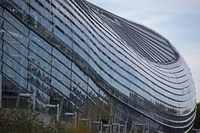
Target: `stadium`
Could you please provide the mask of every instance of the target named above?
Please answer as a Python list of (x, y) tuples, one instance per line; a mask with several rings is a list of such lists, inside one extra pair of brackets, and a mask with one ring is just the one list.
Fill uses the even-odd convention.
[[(172, 44), (164, 37), (151, 29), (113, 14), (103, 9), (84, 0), (0, 0), (0, 54), (1, 98), (0, 100), (3, 107), (6, 100), (17, 101), (26, 94), (34, 94), (35, 98), (34, 102), (27, 100), (37, 110), (45, 113), (47, 105), (55, 103), (59, 105), (59, 111), (58, 120), (65, 111), (82, 113), (88, 103), (94, 106), (105, 106), (109, 105), (108, 117), (104, 118), (96, 114), (96, 120), (100, 120), (104, 119), (104, 123), (119, 123), (127, 126), (127, 130), (131, 130), (131, 126), (147, 127), (149, 132), (188, 132), (192, 128), (196, 113), (195, 88), (191, 73), (184, 59)], [(107, 108), (102, 108), (103, 112)]]

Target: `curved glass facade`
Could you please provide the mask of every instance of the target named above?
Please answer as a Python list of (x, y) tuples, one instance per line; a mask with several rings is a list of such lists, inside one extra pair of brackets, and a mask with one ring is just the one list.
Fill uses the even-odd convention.
[(63, 105), (68, 107), (73, 111), (81, 111), (84, 104), (88, 98), (94, 105), (99, 101), (106, 103), (113, 102), (112, 112), (109, 121), (139, 125), (148, 125), (152, 131), (169, 132), (188, 132), (192, 126), (194, 121), (196, 112), (195, 89), (191, 74), (189, 69), (183, 58), (167, 39), (146, 27), (119, 17), (86, 1), (82, 0), (2, 0), (0, 8), (0, 59), (0, 68), (3, 79), (3, 94), (11, 91), (30, 92), (28, 93), (36, 92), (36, 104), (38, 109), (43, 110), (46, 104), (50, 103), (52, 99), (62, 99)]

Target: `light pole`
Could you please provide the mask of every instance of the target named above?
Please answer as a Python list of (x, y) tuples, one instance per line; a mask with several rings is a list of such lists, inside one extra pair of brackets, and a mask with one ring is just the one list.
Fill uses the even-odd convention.
[(100, 129), (99, 133), (102, 133), (103, 131), (103, 125), (102, 121), (98, 122), (100, 121), (93, 121), (94, 124), (100, 124)]
[(77, 126), (77, 116), (78, 118), (77, 112), (73, 113), (66, 112), (64, 115), (69, 116), (74, 116), (74, 125), (76, 129)]
[(148, 131), (146, 132), (149, 132), (149, 126), (145, 124), (138, 124), (135, 126), (142, 126), (143, 128), (143, 133), (145, 133), (145, 130), (147, 127)]
[[(119, 124), (119, 128), (123, 127), (123, 133), (126, 133), (127, 131), (127, 125), (126, 124), (124, 125)], [(119, 131), (120, 133), (120, 128)]]
[(124, 124), (126, 125), (120, 125), (124, 127), (123, 132), (123, 133), (127, 133), (127, 123)]
[(44, 107), (49, 108), (56, 108), (57, 110), (56, 116), (56, 120), (59, 121), (60, 112), (59, 108), (59, 104), (55, 105), (51, 104), (48, 104)]
[(91, 129), (91, 119), (85, 118), (79, 119), (82, 121), (87, 121), (89, 126), (89, 129)]
[(120, 123), (112, 123), (111, 125), (113, 126), (117, 126), (118, 132), (119, 133), (120, 133), (120, 127), (124, 125), (120, 125)]
[(35, 112), (35, 106), (36, 96), (36, 92), (32, 93), (34, 94), (24, 93), (19, 93), (17, 98), (16, 107), (16, 109), (19, 105), (20, 97), (31, 98), (32, 98), (33, 102), (33, 103), (32, 107)]
[(112, 133), (112, 125), (110, 124), (103, 124), (102, 128), (103, 127), (107, 127), (108, 128), (110, 133)]
[(0, 73), (0, 109), (2, 105), (2, 75)]

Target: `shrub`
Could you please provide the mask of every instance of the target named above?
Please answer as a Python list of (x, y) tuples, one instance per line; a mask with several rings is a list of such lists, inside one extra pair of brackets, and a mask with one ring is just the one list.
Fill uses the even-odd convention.
[(0, 110), (0, 133), (81, 133), (87, 133), (89, 132), (87, 126), (81, 125), (76, 128), (70, 127), (72, 126), (67, 125), (67, 123), (63, 123), (54, 121), (52, 121), (48, 124), (46, 124), (40, 119), (39, 118), (39, 113), (34, 112), (25, 110), (12, 110), (8, 109), (10, 110)]

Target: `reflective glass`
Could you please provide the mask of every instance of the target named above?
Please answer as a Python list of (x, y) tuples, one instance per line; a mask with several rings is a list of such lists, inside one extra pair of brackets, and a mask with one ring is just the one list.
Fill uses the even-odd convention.
[(15, 72), (17, 71), (15, 71), (6, 65), (4, 63), (3, 68), (3, 73), (5, 74), (10, 78), (21, 86), (21, 87), (26, 88), (27, 83), (25, 79), (23, 79), (20, 75)]
[(44, 82), (34, 75), (30, 73), (28, 73), (27, 80), (41, 90), (48, 94), (49, 94), (50, 90), (50, 86)]
[(64, 96), (69, 97), (70, 93), (70, 92), (69, 88), (65, 87), (64, 85), (54, 78), (52, 78), (51, 84), (59, 91), (64, 95)]
[(50, 84), (51, 82), (51, 76), (46, 72), (42, 70), (38, 67), (32, 63), (30, 61), (28, 64), (27, 70), (28, 68), (28, 71), (35, 75), (46, 83)]
[(69, 37), (65, 35), (66, 34), (62, 32), (64, 31), (57, 30), (59, 29), (54, 27), (53, 29), (53, 33), (64, 42), (70, 47), (72, 47), (72, 42), (69, 38)]
[(18, 52), (13, 48), (9, 45), (11, 44), (4, 43), (4, 49), (3, 47), (4, 50), (7, 54), (8, 55), (14, 59), (16, 61), (25, 67), (27, 67), (28, 62), (27, 59)]
[(25, 27), (27, 26), (25, 26), (14, 17), (7, 11), (5, 10), (4, 14), (3, 15), (4, 18), (17, 29), (23, 34), (26, 36), (28, 36), (28, 32), (29, 32), (28, 28)]
[(27, 90), (31, 93), (37, 92), (36, 93), (36, 98), (44, 103), (48, 104), (50, 100), (50, 97), (39, 89), (33, 85), (29, 83), (28, 86)]
[(54, 58), (53, 57), (52, 65), (63, 74), (68, 77), (70, 78), (71, 72), (71, 70), (65, 66), (60, 62), (56, 59)]
[[(7, 45), (13, 46), (12, 47), (12, 48), (19, 52), (20, 52), (20, 54), (24, 55), (26, 58), (28, 54), (28, 49), (27, 48), (22, 45), (24, 44), (22, 44), (18, 41), (13, 38), (9, 33), (5, 33), (3, 37), (3, 39), (7, 42), (9, 42), (5, 44), (5, 47), (7, 47)], [(6, 49), (8, 48), (4, 48)]]
[(70, 88), (70, 80), (60, 72), (54, 68), (52, 68), (52, 75), (66, 86), (69, 88)]
[(4, 62), (13, 69), (17, 72), (22, 76), (25, 78), (27, 77), (27, 72), (25, 68), (23, 67), (18, 63), (17, 62), (17, 61), (10, 57), (6, 54), (4, 54), (3, 59)]
[(81, 78), (76, 75), (78, 74), (72, 73), (72, 80), (81, 88), (85, 91), (87, 91), (87, 85)]
[(26, 3), (25, 5), (25, 1), (19, 0), (14, 0), (16, 1), (12, 1), (16, 4), (23, 10), (27, 13), (29, 13), (29, 7)]
[(57, 50), (54, 48), (53, 49), (52, 55), (56, 57), (57, 59), (58, 60), (68, 67), (69, 68), (71, 68), (71, 61), (61, 53)]
[(39, 57), (35, 54), (32, 52), (30, 52), (28, 57), (30, 60), (32, 62), (43, 69), (45, 71), (49, 73), (50, 73), (51, 69), (51, 66), (45, 62), (45, 61), (40, 58), (42, 57)]
[(81, 71), (73, 62), (72, 65), (72, 70), (78, 75), (83, 79), (81, 80), (85, 80), (83, 81), (87, 82), (88, 78), (83, 72), (84, 71)]
[(53, 46), (51, 46), (41, 38), (33, 32), (31, 30), (29, 35), (30, 39), (36, 43), (46, 51), (49, 53), (51, 53), (52, 47)]
[(34, 43), (31, 41), (29, 45), (29, 48), (36, 54), (48, 62), (51, 63), (51, 56), (45, 51), (41, 48), (35, 43)]
[(50, 13), (48, 12), (35, 1), (33, 0), (31, 0), (30, 3), (34, 9), (38, 11), (39, 12), (44, 16), (50, 21), (52, 21), (52, 17)]
[(62, 22), (63, 20), (64, 19), (61, 20), (54, 17), (53, 20), (54, 24), (64, 31), (69, 37), (72, 37), (72, 33), (71, 29), (68, 29), (70, 28), (66, 25), (64, 25), (66, 24)]
[(18, 31), (10, 24), (8, 22), (4, 21), (4, 23), (3, 27), (7, 30), (9, 34), (15, 38), (25, 46), (27, 47), (28, 45), (28, 39)]

